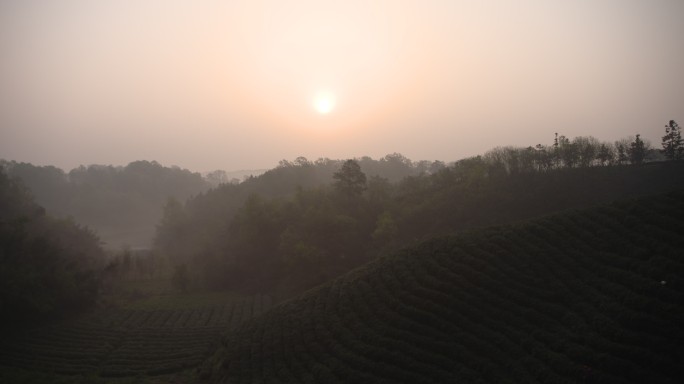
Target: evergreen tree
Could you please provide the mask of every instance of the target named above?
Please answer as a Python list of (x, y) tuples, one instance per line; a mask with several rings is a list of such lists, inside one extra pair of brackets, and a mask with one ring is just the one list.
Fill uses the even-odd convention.
[(629, 150), (628, 147), (629, 141), (626, 139), (622, 139), (615, 142), (614, 145), (616, 151), (617, 159), (617, 164), (622, 164), (626, 163), (628, 159), (628, 155), (627, 155)]
[(332, 175), (335, 180), (335, 185), (338, 190), (349, 197), (360, 195), (366, 188), (366, 175), (361, 170), (359, 164), (355, 161), (350, 159), (345, 162), (339, 170)]
[(679, 160), (684, 158), (684, 144), (681, 137), (681, 130), (677, 123), (673, 120), (670, 120), (669, 124), (665, 126), (666, 135), (662, 137), (662, 145), (663, 149), (661, 151), (667, 158), (669, 160)]
[(555, 135), (552, 153), (553, 161), (555, 167), (558, 168), (560, 165), (560, 155), (559, 146), (558, 133), (555, 133)]
[(644, 143), (640, 138), (640, 134), (637, 134), (634, 141), (630, 145), (628, 150), (630, 162), (633, 164), (642, 164), (646, 153), (646, 147)]
[(611, 164), (614, 159), (614, 155), (609, 146), (604, 143), (602, 143), (599, 148), (598, 152), (595, 159), (599, 160), (601, 165)]

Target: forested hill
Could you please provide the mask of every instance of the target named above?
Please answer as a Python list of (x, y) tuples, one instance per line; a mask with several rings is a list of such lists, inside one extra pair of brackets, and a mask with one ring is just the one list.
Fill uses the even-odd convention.
[[(197, 281), (216, 287), (289, 296), (329, 280), (376, 257), (431, 237), (477, 228), (529, 219), (565, 209), (586, 207), (632, 197), (667, 192), (684, 187), (684, 162), (663, 162), (634, 165), (599, 166), (580, 168), (554, 168), (541, 171), (509, 172), (501, 164), (477, 157), (464, 160), (431, 173), (408, 177), (395, 183), (380, 177), (366, 176), (358, 169), (339, 170), (340, 179), (332, 185), (297, 189), (296, 193), (283, 197), (248, 192), (249, 185), (227, 186), (190, 200), (185, 204), (168, 205), (157, 233), (156, 248), (177, 264), (187, 264)], [(311, 172), (310, 165), (290, 165), (281, 169), (282, 175), (305, 175)], [(346, 188), (343, 181), (350, 181), (358, 176), (357, 190)], [(292, 184), (293, 177), (285, 177)]]
[[(210, 172), (203, 177), (200, 173), (194, 172), (174, 166), (168, 167), (153, 161), (134, 161), (125, 166), (97, 165), (81, 166), (67, 172), (54, 166), (36, 166), (31, 164), (0, 160), (0, 164), (10, 177), (21, 179), (35, 197), (37, 203), (46, 208), (48, 213), (61, 217), (71, 217), (95, 230), (109, 249), (118, 249), (125, 245), (137, 248), (150, 247), (155, 233), (155, 226), (160, 222), (164, 205), (171, 199), (171, 205), (185, 202), (187, 198), (200, 196), (193, 204), (200, 205), (204, 202), (212, 206), (208, 209), (220, 215), (230, 214), (243, 203), (250, 193), (257, 193), (271, 197), (290, 195), (299, 187), (310, 188), (331, 183), (333, 174), (341, 164), (341, 160), (320, 159), (312, 162), (300, 156), (293, 161), (282, 160), (277, 168), (267, 171), (253, 171), (262, 175), (239, 180), (234, 176), (247, 175), (252, 171), (230, 173), (220, 170)], [(394, 181), (423, 172), (433, 172), (444, 167), (444, 163), (423, 161), (415, 162), (395, 153), (376, 160), (366, 157), (359, 159), (364, 171)]]
[(25, 186), (29, 188), (37, 203), (44, 207), (49, 214), (60, 217), (71, 217), (76, 221), (96, 231), (107, 247), (111, 249), (118, 249), (125, 245), (133, 247), (150, 247), (155, 227), (160, 218), (163, 206), (169, 197), (183, 200), (210, 188), (210, 183), (199, 174), (175, 167), (165, 167), (154, 161), (135, 161), (124, 167), (98, 165), (82, 166), (67, 172), (53, 166), (38, 166), (10, 161), (0, 161), (1, 165), (11, 177), (20, 179)]
[(289, 382), (346, 383), (450, 383), (454, 382), (565, 383), (684, 383), (684, 277), (684, 192), (679, 192), (553, 215), (517, 225), (499, 227), (428, 241), (375, 261), (286, 303), (226, 336), (221, 347), (205, 365), (203, 376), (216, 383)]

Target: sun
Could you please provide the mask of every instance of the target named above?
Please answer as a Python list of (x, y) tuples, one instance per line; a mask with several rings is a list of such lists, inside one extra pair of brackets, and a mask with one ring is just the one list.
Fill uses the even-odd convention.
[(335, 105), (335, 96), (330, 92), (324, 91), (326, 92), (320, 92), (316, 94), (313, 100), (313, 105), (316, 111), (321, 114), (328, 114), (334, 109)]

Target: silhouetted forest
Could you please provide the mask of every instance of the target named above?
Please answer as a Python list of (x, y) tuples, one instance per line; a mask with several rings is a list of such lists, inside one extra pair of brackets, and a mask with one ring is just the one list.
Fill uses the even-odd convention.
[[(644, 306), (661, 311), (680, 311), (676, 299), (681, 200), (680, 193), (577, 215), (563, 214), (524, 225), (529, 220), (565, 209), (584, 208), (636, 197), (684, 190), (684, 150), (678, 125), (670, 121), (659, 152), (638, 136), (610, 144), (586, 136), (570, 139), (557, 135), (550, 146), (496, 148), (484, 154), (452, 163), (411, 160), (397, 153), (375, 160), (368, 157), (343, 160), (298, 158), (238, 183), (219, 170), (205, 175), (141, 160), (125, 167), (85, 166), (66, 173), (56, 168), (4, 161), (0, 170), (0, 306), (7, 329), (23, 330), (2, 341), (0, 380), (70, 382), (70, 375), (84, 375), (82, 382), (187, 371), (203, 364), (202, 375), (212, 379), (250, 380), (274, 372), (253, 363), (260, 353), (244, 353), (272, 331), (278, 332), (303, 355), (319, 352), (330, 357), (328, 371), (316, 369), (312, 377), (332, 379), (337, 374), (361, 380), (416, 381), (501, 377), (491, 362), (506, 362), (504, 355), (526, 356), (526, 362), (514, 372), (518, 382), (594, 377), (609, 381), (616, 377), (676, 377), (674, 360), (665, 358), (677, 341), (655, 348), (650, 340), (661, 336), (648, 330), (644, 339), (634, 336), (645, 319)], [(157, 225), (153, 249), (122, 248), (105, 252), (97, 235), (101, 228), (132, 231)], [(507, 318), (509, 329), (490, 322), (484, 329), (462, 319), (433, 315), (452, 306), (480, 321), (505, 315), (491, 310), (511, 302), (527, 304), (507, 308), (522, 315)], [(455, 321), (473, 329), (446, 347), (439, 336), (414, 336), (410, 331), (414, 325), (421, 335)], [(491, 349), (492, 329), (503, 329), (522, 340), (522, 349), (509, 343), (503, 356)], [(671, 287), (663, 307), (643, 276), (659, 278)], [(336, 334), (319, 333), (321, 324), (337, 319), (328, 307), (349, 315), (343, 321), (354, 329), (329, 326)], [(238, 343), (219, 350), (213, 359), (205, 360), (225, 331)], [(387, 337), (374, 332), (397, 320), (410, 327)], [(308, 368), (277, 368), (277, 375), (309, 376)], [(384, 359), (385, 342), (393, 343), (407, 354)], [(502, 270), (511, 290), (486, 285)], [(601, 298), (606, 293), (626, 302), (606, 311)], [(390, 306), (377, 313), (363, 301), (378, 299)], [(443, 291), (455, 288), (466, 296), (453, 296), (458, 303), (447, 302)], [(280, 316), (306, 316), (294, 326), (286, 326)], [(443, 276), (470, 272), (464, 285)], [(615, 284), (645, 286), (633, 296)], [(526, 308), (552, 309), (553, 319), (530, 312)], [(657, 375), (641, 361), (663, 361)], [(657, 323), (679, 335), (671, 317)], [(347, 332), (359, 333), (369, 343), (362, 345)], [(467, 263), (449, 259), (464, 250)], [(295, 299), (298, 294), (331, 281), (322, 288)], [(484, 228), (522, 222), (523, 227)], [(420, 354), (426, 359), (422, 368), (413, 365)], [(525, 338), (534, 325), (541, 336)], [(641, 353), (646, 346), (657, 352), (654, 356)], [(306, 312), (287, 314), (292, 305)], [(315, 338), (334, 347), (322, 348), (311, 337)], [(258, 318), (275, 305), (274, 315)], [(458, 233), (458, 239), (433, 239)], [(395, 367), (410, 367), (397, 377)], [(547, 283), (554, 292), (539, 294)], [(455, 360), (463, 369), (450, 371)], [(42, 373), (27, 372), (40, 364)], [(627, 332), (628, 341), (614, 332)], [(544, 276), (558, 275), (562, 283)], [(38, 319), (48, 325), (32, 327)], [(316, 330), (307, 334), (306, 323)]]
[[(370, 167), (367, 157), (340, 162), (321, 161), (312, 163), (300, 158), (293, 162), (282, 162), (278, 168), (240, 185), (225, 185), (189, 199), (184, 205), (174, 200), (167, 203), (155, 242), (156, 251), (167, 256), (195, 285), (248, 292), (278, 292), (285, 296), (313, 287), (383, 254), (433, 236), (527, 219), (562, 209), (584, 207), (623, 198), (667, 191), (684, 187), (683, 164), (676, 162), (652, 162), (663, 158), (659, 152), (651, 148), (637, 137), (608, 144), (589, 137), (579, 137), (572, 140), (557, 135), (553, 145), (522, 148), (497, 148), (481, 156), (461, 160), (448, 166), (438, 163), (415, 163), (397, 154), (384, 164), (396, 178), (383, 177)], [(316, 184), (321, 174), (332, 173), (329, 184)]]
[[(160, 221), (164, 204), (171, 200), (182, 202), (213, 187), (238, 185), (242, 181), (231, 177), (226, 171), (216, 170), (205, 175), (176, 167), (166, 167), (154, 161), (135, 161), (124, 167), (98, 165), (82, 166), (67, 172), (53, 166), (36, 166), (32, 164), (1, 160), (0, 164), (11, 177), (21, 179), (31, 192), (38, 203), (51, 214), (58, 217), (72, 217), (75, 221), (96, 231), (108, 249), (117, 250), (125, 247), (150, 248), (155, 232), (155, 227)], [(340, 161), (320, 159), (313, 163), (302, 157), (293, 162), (281, 161), (278, 167), (258, 177), (249, 176), (244, 184), (237, 189), (241, 192), (258, 192), (266, 196), (279, 196), (291, 192), (295, 186), (311, 187), (329, 183)], [(377, 161), (367, 157), (360, 159), (365, 171), (378, 173), (391, 180), (399, 180), (404, 177), (445, 166), (440, 162), (419, 162), (415, 164), (398, 154), (391, 154)], [(310, 172), (291, 172), (292, 165), (312, 164)]]
[[(343, 160), (297, 158), (293, 161), (282, 160), (276, 168), (239, 183), (228, 179), (222, 170), (204, 176), (176, 167), (165, 167), (155, 162), (135, 161), (124, 167), (100, 166), (79, 167), (67, 173), (54, 167), (4, 161), (2, 165), (10, 176), (21, 180), (51, 216), (68, 218), (97, 232), (110, 248), (121, 250), (109, 260), (101, 280), (109, 290), (112, 279), (168, 277), (182, 291), (197, 289), (228, 289), (249, 293), (269, 293), (287, 297), (326, 281), (377, 257), (429, 237), (531, 218), (561, 209), (582, 207), (623, 198), (682, 188), (681, 139), (678, 126), (673, 120), (666, 128), (662, 151), (655, 150), (638, 136), (609, 143), (590, 137), (567, 138), (557, 133), (551, 145), (520, 148), (502, 147), (448, 165), (439, 161), (414, 161), (395, 153), (377, 160), (367, 157)], [(156, 226), (153, 253), (122, 247), (148, 244)]]
[(16, 323), (58, 317), (67, 312), (91, 306), (96, 300), (100, 283), (100, 273), (105, 263), (104, 253), (97, 237), (93, 232), (69, 219), (58, 219), (46, 214), (45, 209), (35, 203), (27, 189), (21, 184), (8, 177), (0, 166), (0, 314), (0, 323)]

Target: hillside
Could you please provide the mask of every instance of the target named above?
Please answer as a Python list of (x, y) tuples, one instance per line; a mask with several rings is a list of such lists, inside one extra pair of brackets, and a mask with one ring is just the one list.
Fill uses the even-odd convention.
[[(237, 186), (227, 185), (191, 199), (185, 205), (168, 206), (157, 230), (155, 250), (177, 263), (187, 263), (197, 280), (211, 288), (231, 289), (250, 294), (260, 292), (286, 299), (326, 282), (377, 257), (437, 236), (527, 220), (567, 209), (585, 208), (614, 201), (684, 189), (684, 162), (665, 162), (636, 165), (596, 166), (581, 168), (558, 168), (507, 174), (495, 163), (477, 157), (464, 160), (430, 174), (407, 177), (396, 183), (370, 176), (362, 193), (348, 195), (335, 185), (297, 188), (293, 181), (305, 179), (298, 176), (311, 174), (316, 168), (305, 164), (283, 167)], [(293, 195), (276, 196), (253, 192), (256, 185), (263, 186), (257, 191), (276, 190), (276, 186), (289, 185), (285, 190), (297, 190)]]
[[(99, 165), (81, 166), (66, 172), (54, 166), (41, 166), (0, 159), (0, 165), (10, 177), (18, 179), (30, 190), (37, 203), (44, 207), (48, 213), (57, 217), (70, 217), (95, 231), (109, 250), (117, 250), (127, 246), (139, 249), (149, 248), (155, 236), (155, 225), (159, 224), (165, 205), (171, 199), (181, 203), (189, 199), (193, 199), (193, 205), (207, 216), (197, 224), (211, 228), (213, 221), (226, 215), (232, 216), (250, 194), (257, 193), (272, 197), (291, 195), (298, 187), (307, 188), (328, 184), (332, 181), (332, 175), (343, 160), (319, 159), (312, 163), (302, 156), (291, 162), (283, 159), (275, 169), (228, 172), (217, 170), (204, 175), (174, 166), (164, 166), (155, 161), (134, 161), (125, 166)], [(415, 162), (395, 153), (376, 160), (366, 157), (358, 159), (365, 171), (372, 175), (379, 175), (393, 181), (397, 181), (407, 176), (438, 170), (443, 167), (444, 163), (423, 161)]]
[(550, 216), (515, 226), (506, 226), (428, 241), (388, 257), (384, 257), (282, 305), (227, 335), (218, 351), (204, 366), (203, 376), (216, 383), (279, 382), (420, 383), (450, 382), (587, 383), (675, 383), (684, 381), (684, 279), (684, 193), (679, 192)]

